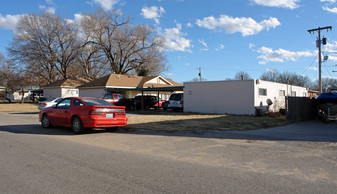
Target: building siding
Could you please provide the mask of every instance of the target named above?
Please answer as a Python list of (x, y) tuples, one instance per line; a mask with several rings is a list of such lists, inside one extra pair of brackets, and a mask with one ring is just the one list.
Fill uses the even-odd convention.
[[(274, 103), (269, 107), (269, 111), (273, 112), (277, 112), (281, 109), (285, 109), (285, 96), (291, 96), (292, 92), (296, 92), (296, 97), (306, 97), (308, 96), (308, 92), (306, 88), (302, 87), (284, 84), (260, 80), (256, 80), (255, 83), (255, 107), (259, 109), (266, 110), (267, 110), (268, 105), (267, 104), (267, 99), (269, 99)], [(264, 96), (259, 95), (259, 88), (263, 88), (267, 89), (267, 94), (268, 95)], [(280, 90), (285, 91), (284, 95), (280, 95)]]
[(222, 81), (200, 82), (189, 82), (185, 83), (184, 90), (184, 112), (197, 112), (204, 113), (227, 114), (238, 114), (251, 115), (255, 114), (254, 101), (254, 80), (232, 80), (230, 81)]

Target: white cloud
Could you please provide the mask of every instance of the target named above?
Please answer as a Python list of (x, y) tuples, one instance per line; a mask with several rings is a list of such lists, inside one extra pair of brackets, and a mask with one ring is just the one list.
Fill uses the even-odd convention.
[(337, 79), (337, 77), (327, 76), (322, 76), (322, 78), (331, 79)]
[(158, 23), (159, 25), (159, 18), (163, 16), (162, 15), (166, 12), (165, 11), (163, 7), (150, 6), (152, 7), (143, 7), (141, 10), (141, 15), (145, 17), (143, 18), (150, 19), (154, 19), (157, 25)]
[(309, 67), (306, 69), (315, 70), (313, 71), (318, 71), (318, 68), (316, 67)]
[(47, 3), (51, 5), (55, 4), (54, 3), (53, 0), (45, 0), (46, 2)]
[(205, 47), (207, 48), (208, 47), (207, 43), (203, 40), (199, 40), (201, 39), (197, 40)]
[(322, 9), (328, 12), (334, 13), (337, 14), (337, 7), (330, 8), (328, 7), (322, 7)]
[(273, 73), (277, 73), (277, 71), (272, 69), (266, 69), (266, 71)]
[(252, 49), (256, 47), (256, 45), (252, 43), (249, 43), (249, 48)]
[(55, 14), (56, 8), (56, 4), (52, 1), (54, 0), (45, 0), (45, 2), (49, 5), (50, 5), (49, 7), (42, 5), (39, 6), (39, 9), (43, 12), (53, 15)]
[(270, 48), (265, 47), (261, 47), (257, 52), (262, 54), (261, 55), (257, 57), (263, 60), (258, 63), (261, 64), (265, 64), (268, 62), (280, 62), (291, 61), (295, 61), (300, 57), (307, 57), (314, 56), (317, 54), (314, 52), (305, 51), (295, 52), (289, 51), (282, 49), (274, 50)]
[(217, 51), (222, 50), (226, 47), (222, 44), (220, 44), (218, 48), (214, 49)]
[(75, 23), (79, 25), (80, 25), (81, 21), (83, 18), (84, 17), (88, 17), (86, 15), (78, 14), (74, 14), (74, 20), (68, 19), (65, 20), (69, 23)]
[(208, 47), (207, 43), (203, 40), (200, 39), (198, 40), (200, 44), (201, 43), (204, 47), (205, 48), (201, 48), (200, 51), (208, 51)]
[(182, 26), (181, 28), (181, 24), (176, 24), (178, 25), (174, 28), (164, 29), (164, 32), (161, 33), (161, 36), (164, 37), (165, 41), (165, 46), (167, 51), (176, 51), (191, 52), (190, 48), (192, 47), (191, 42), (191, 40), (184, 38), (187, 34), (182, 32), (181, 33)]
[(100, 5), (103, 9), (107, 10), (111, 10), (115, 4), (116, 4), (120, 1), (118, 0), (93, 0), (94, 2), (95, 3)]
[(319, 0), (322, 2), (335, 3), (337, 1), (335, 0)]
[(296, 3), (300, 2), (300, 0), (251, 0), (251, 2), (255, 3), (255, 4), (264, 6), (273, 7), (287, 8), (292, 9), (298, 8), (300, 6)]
[(48, 7), (41, 5), (40, 4), (39, 8), (41, 11), (49, 14), (54, 15), (56, 10), (54, 7)]
[(258, 23), (254, 19), (250, 18), (242, 17), (241, 18), (228, 16), (226, 15), (222, 15), (218, 18), (216, 18), (212, 16), (207, 17), (201, 20), (198, 19), (196, 23), (199, 27), (203, 27), (212, 30), (216, 30), (214, 29), (221, 28), (225, 30), (225, 32), (232, 34), (238, 32), (241, 33), (243, 37), (244, 36), (254, 35), (265, 29), (268, 31), (270, 28), (274, 28), (280, 25), (280, 23), (277, 18), (271, 17), (267, 20), (264, 20)]
[(15, 29), (18, 22), (22, 16), (23, 15), (10, 15), (2, 16), (0, 13), (0, 28), (6, 29), (13, 30)]
[(324, 47), (324, 52), (333, 52), (337, 53), (337, 41), (335, 41), (332, 43), (327, 42), (327, 43)]
[(186, 24), (187, 27), (192, 28), (193, 26), (193, 24), (189, 22), (189, 23)]

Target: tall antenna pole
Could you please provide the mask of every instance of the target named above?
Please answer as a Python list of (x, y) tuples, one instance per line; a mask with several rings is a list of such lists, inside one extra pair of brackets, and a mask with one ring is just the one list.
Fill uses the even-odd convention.
[(199, 69), (199, 74), (198, 74), (200, 78), (200, 83), (202, 80), (201, 68), (199, 66), (198, 71)]
[(322, 28), (321, 27), (314, 29), (308, 30), (308, 31), (310, 34), (316, 32), (314, 31), (318, 31), (318, 36), (316, 42), (316, 47), (318, 47), (318, 59), (319, 61), (318, 60), (319, 66), (319, 94), (323, 93), (322, 92), (322, 87), (321, 70), (321, 46), (322, 42), (321, 37), (321, 30), (325, 30), (325, 28), (328, 32), (329, 29), (332, 30), (332, 27), (331, 26), (327, 26)]

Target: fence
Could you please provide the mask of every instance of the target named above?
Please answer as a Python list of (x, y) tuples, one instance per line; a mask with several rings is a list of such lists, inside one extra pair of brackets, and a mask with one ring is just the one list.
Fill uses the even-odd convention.
[(286, 101), (285, 99), (286, 105), (287, 121), (292, 122), (302, 121), (311, 120), (315, 119), (316, 115), (317, 115), (315, 99), (314, 98), (304, 97), (286, 97)]

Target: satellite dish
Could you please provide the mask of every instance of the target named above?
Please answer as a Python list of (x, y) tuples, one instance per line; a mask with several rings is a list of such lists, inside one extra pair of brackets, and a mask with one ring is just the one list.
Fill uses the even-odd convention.
[(266, 101), (268, 105), (269, 106), (273, 104), (272, 100), (271, 99), (267, 99)]

